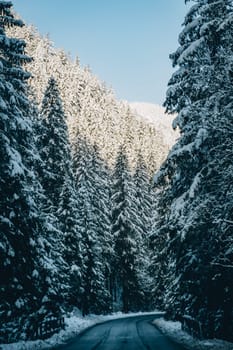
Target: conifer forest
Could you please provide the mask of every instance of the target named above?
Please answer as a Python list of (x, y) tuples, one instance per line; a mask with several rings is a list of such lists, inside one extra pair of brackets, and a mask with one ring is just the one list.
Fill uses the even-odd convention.
[(33, 26), (25, 25), (15, 13), (11, 2), (0, 0), (0, 343), (12, 343), (22, 339), (30, 340), (36, 323), (53, 315), (64, 315), (74, 308), (80, 309), (83, 315), (160, 310), (165, 311), (167, 319), (180, 321), (185, 315), (202, 326), (203, 338), (217, 338), (233, 342), (233, 0), (184, 0), (190, 4), (178, 41), (178, 49), (169, 56), (175, 71), (169, 80), (164, 105), (166, 112), (174, 116), (173, 128), (180, 131), (170, 148), (156, 126), (135, 113), (127, 102), (117, 100), (113, 92), (92, 73), (90, 68), (81, 66), (78, 57), (72, 60), (65, 51), (55, 48), (49, 38), (41, 35)]

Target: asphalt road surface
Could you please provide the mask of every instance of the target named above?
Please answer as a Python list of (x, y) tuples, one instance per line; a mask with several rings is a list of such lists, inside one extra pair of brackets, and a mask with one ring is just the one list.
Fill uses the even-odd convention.
[(172, 342), (158, 331), (151, 323), (157, 316), (150, 315), (148, 316), (138, 316), (118, 319), (110, 321), (94, 326), (83, 332), (68, 344), (58, 348), (60, 350), (184, 350), (182, 347)]

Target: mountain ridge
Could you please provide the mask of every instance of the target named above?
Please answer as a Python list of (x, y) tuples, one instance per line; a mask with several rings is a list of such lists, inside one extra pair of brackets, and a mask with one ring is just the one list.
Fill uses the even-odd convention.
[(150, 103), (146, 102), (128, 102), (132, 111), (139, 117), (143, 119), (152, 124), (161, 133), (164, 140), (165, 144), (171, 148), (179, 136), (179, 131), (172, 129), (172, 123), (175, 116), (174, 115), (170, 115), (165, 112), (165, 108), (157, 104)]

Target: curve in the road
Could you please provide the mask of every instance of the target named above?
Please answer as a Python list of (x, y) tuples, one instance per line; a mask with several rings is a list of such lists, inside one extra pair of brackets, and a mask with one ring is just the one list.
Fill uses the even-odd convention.
[(56, 349), (63, 350), (184, 350), (181, 346), (174, 343), (160, 332), (151, 322), (159, 315), (145, 315), (143, 316), (137, 316), (117, 319), (102, 323), (92, 327), (79, 334), (72, 342)]

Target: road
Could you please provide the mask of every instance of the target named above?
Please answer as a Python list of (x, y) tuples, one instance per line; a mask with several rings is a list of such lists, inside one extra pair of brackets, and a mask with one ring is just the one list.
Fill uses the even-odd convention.
[(152, 315), (147, 316), (136, 316), (109, 321), (95, 326), (83, 332), (68, 344), (58, 348), (60, 350), (185, 350), (181, 347), (173, 343), (166, 337), (159, 332), (150, 322), (157, 317)]

